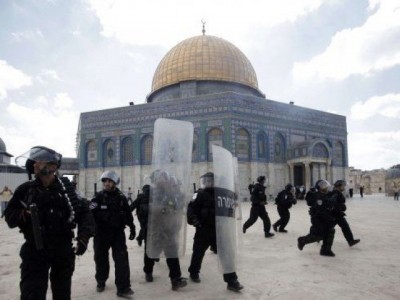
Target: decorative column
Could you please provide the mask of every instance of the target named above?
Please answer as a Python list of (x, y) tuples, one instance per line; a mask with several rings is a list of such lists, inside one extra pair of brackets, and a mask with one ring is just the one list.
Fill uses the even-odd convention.
[(306, 189), (310, 189), (310, 188), (312, 185), (311, 180), (310, 163), (311, 162), (304, 162), (305, 170), (305, 183)]

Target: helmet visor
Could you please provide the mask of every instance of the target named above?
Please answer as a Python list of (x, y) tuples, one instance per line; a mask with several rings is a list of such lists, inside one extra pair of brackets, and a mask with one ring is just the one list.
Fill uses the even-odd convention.
[(26, 161), (29, 159), (35, 162), (39, 162), (38, 161), (42, 162), (58, 164), (61, 160), (61, 154), (58, 153), (53, 150), (47, 148), (41, 147), (34, 147), (17, 157), (15, 160), (16, 165), (17, 165), (21, 167), (25, 167)]

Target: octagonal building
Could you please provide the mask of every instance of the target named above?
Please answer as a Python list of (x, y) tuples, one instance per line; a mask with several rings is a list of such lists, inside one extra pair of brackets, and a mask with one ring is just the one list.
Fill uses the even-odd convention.
[(171, 49), (160, 62), (154, 74), (151, 89), (144, 104), (128, 106), (104, 110), (81, 113), (78, 131), (79, 189), (88, 197), (94, 194), (95, 183), (99, 183), (99, 177), (104, 170), (114, 169), (121, 177), (121, 190), (126, 192), (130, 186), (134, 192), (140, 189), (151, 170), (151, 161), (154, 123), (157, 118), (165, 118), (189, 121), (194, 124), (194, 139), (192, 153), (192, 176), (191, 181), (198, 184), (200, 175), (212, 169), (211, 145), (216, 144), (224, 147), (238, 158), (242, 199), (249, 198), (247, 186), (260, 175), (268, 176), (268, 193), (274, 195), (290, 182), (296, 185), (305, 185), (307, 189), (318, 179), (326, 179), (330, 182), (348, 177), (348, 161), (346, 117), (266, 99), (258, 87), (257, 76), (249, 60), (236, 46), (221, 38), (204, 34), (184, 40)]

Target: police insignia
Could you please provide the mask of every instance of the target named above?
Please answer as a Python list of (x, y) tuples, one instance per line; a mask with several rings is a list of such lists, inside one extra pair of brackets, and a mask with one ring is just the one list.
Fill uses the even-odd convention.
[(99, 205), (95, 202), (91, 202), (89, 205), (89, 208), (93, 210), (94, 209)]

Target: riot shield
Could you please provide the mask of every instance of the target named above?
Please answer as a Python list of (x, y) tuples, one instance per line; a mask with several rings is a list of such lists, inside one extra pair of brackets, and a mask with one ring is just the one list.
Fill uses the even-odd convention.
[(186, 212), (187, 202), (191, 197), (189, 193), (190, 183), (190, 177), (193, 136), (193, 125), (189, 122), (165, 119), (157, 119), (154, 126), (154, 133), (152, 159), (152, 172), (150, 176), (150, 190), (149, 209), (146, 246), (146, 254), (151, 258), (157, 258), (161, 257), (172, 258), (183, 257), (186, 246)]
[(215, 199), (216, 229), (217, 249), (218, 259), (221, 269), (224, 274), (229, 273), (236, 272), (236, 259), (237, 249), (236, 226), (236, 208), (237, 196), (235, 192), (235, 175), (233, 158), (230, 152), (223, 148), (215, 145), (212, 146), (213, 160)]
[(236, 224), (236, 231), (237, 245), (238, 249), (242, 248), (243, 246), (242, 233), (242, 215), (241, 198), (240, 185), (239, 170), (238, 161), (237, 157), (233, 157), (233, 169), (234, 175), (235, 193), (237, 197), (235, 198), (236, 204), (235, 214)]

